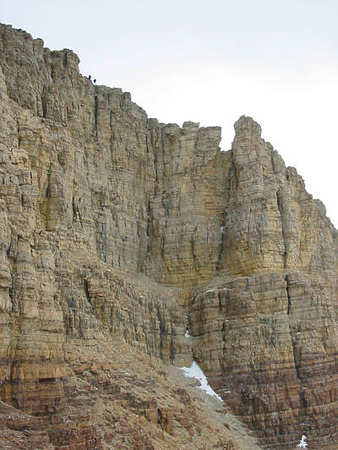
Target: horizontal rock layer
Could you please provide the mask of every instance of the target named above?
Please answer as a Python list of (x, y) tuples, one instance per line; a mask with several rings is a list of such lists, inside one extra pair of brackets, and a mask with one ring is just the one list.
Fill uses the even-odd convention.
[[(337, 430), (337, 232), (325, 214), (325, 207), (306, 192), (303, 181), (294, 168), (287, 168), (275, 149), (261, 138), (261, 127), (250, 118), (242, 116), (235, 125), (236, 134), (231, 150), (220, 152), (221, 128), (215, 127), (201, 128), (191, 121), (182, 125), (158, 123), (132, 102), (129, 93), (93, 84), (78, 72), (79, 58), (70, 50), (52, 52), (25, 32), (0, 25), (0, 55), (1, 138), (0, 151), (0, 342), (0, 399), (32, 418), (48, 417), (51, 423), (38, 431), (49, 447), (108, 448), (161, 448), (165, 434), (175, 436), (171, 448), (193, 448), (209, 434), (185, 397), (181, 398), (159, 378), (158, 385), (172, 403), (159, 400), (144, 380), (147, 374), (130, 358), (126, 367), (114, 366), (114, 357), (123, 366), (125, 360), (114, 351), (124, 341), (123, 351), (145, 355), (143, 362), (149, 369), (159, 357), (166, 363), (187, 364), (195, 357), (226, 404), (259, 436), (261, 445), (271, 448), (293, 448), (305, 433), (312, 448), (333, 448)], [(224, 430), (224, 437), (212, 448), (241, 448)], [(142, 384), (142, 390), (121, 394), (121, 384), (130, 391), (135, 382)], [(135, 426), (132, 444), (128, 443), (129, 419)], [(84, 405), (99, 421), (95, 427), (92, 416), (83, 415)], [(13, 429), (5, 422), (9, 439), (14, 439)], [(144, 379), (135, 376), (135, 366)]]

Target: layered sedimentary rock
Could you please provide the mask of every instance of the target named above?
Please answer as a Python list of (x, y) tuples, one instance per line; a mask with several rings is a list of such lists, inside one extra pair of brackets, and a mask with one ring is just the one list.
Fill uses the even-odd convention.
[(52, 52), (26, 33), (1, 25), (0, 46), (1, 143), (0, 148), (0, 316), (1, 320), (0, 389), (8, 440), (14, 439), (9, 405), (23, 412), (23, 423), (31, 422), (51, 448), (131, 448), (245, 448), (227, 431), (205, 426), (188, 395), (167, 383), (160, 360), (167, 364), (189, 364), (194, 357), (204, 370), (212, 384), (228, 406), (259, 436), (262, 447), (293, 448), (306, 433), (312, 448), (334, 448), (337, 429), (337, 232), (325, 214), (325, 207), (306, 192), (303, 181), (294, 168), (287, 168), (273, 147), (262, 139), (260, 126), (250, 118), (242, 116), (235, 125), (236, 136), (230, 151), (220, 152), (221, 129), (217, 127), (202, 128), (189, 121), (181, 127), (152, 120), (119, 89), (96, 86), (78, 72), (79, 58), (70, 50)]
[(336, 431), (337, 359), (337, 233), (323, 214), (323, 208), (305, 191), (303, 182), (294, 169), (286, 168), (279, 155), (260, 136), (260, 127), (250, 119), (242, 118), (235, 124), (236, 134), (232, 150), (233, 170), (229, 177), (229, 192), (224, 229), (224, 244), (219, 275), (204, 292), (198, 292), (192, 299), (190, 320), (192, 333), (195, 337), (195, 357), (202, 362), (227, 402), (262, 437), (265, 444), (286, 447), (290, 440), (296, 440), (301, 426), (311, 438), (311, 445), (321, 449), (326, 445), (333, 445)]

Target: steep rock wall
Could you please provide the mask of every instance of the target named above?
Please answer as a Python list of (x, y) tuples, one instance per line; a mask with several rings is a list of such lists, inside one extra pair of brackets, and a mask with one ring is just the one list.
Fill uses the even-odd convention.
[[(131, 101), (129, 93), (96, 85), (78, 73), (78, 57), (71, 51), (52, 52), (28, 34), (1, 25), (0, 56), (1, 128), (1, 292), (1, 399), (30, 414), (61, 414), (67, 407), (67, 386), (73, 382), (75, 369), (85, 357), (104, 366), (110, 360), (115, 340), (121, 339), (148, 355), (181, 365), (196, 358), (227, 403), (260, 437), (263, 445), (284, 448), (294, 445), (305, 432), (314, 448), (330, 448), (336, 436), (337, 378), (337, 233), (325, 215), (322, 204), (311, 199), (295, 169), (286, 168), (279, 154), (261, 138), (260, 126), (244, 116), (235, 125), (236, 134), (231, 151), (221, 153), (219, 146), (221, 136), (219, 127), (200, 128), (198, 124), (187, 122), (181, 127), (159, 123)], [(98, 445), (99, 437), (88, 427), (86, 436), (93, 446)], [(183, 337), (188, 326), (191, 339)]]
[[(199, 292), (193, 297), (190, 308), (191, 333), (194, 338), (194, 353), (232, 408), (260, 435), (266, 445), (286, 448), (289, 441), (296, 440), (301, 428), (311, 437), (311, 446), (333, 445), (336, 431), (337, 369), (337, 233), (323, 214), (321, 206), (305, 190), (303, 181), (292, 168), (286, 168), (280, 157), (272, 147), (261, 139), (259, 125), (243, 116), (235, 125), (236, 135), (232, 148), (233, 168), (229, 178), (231, 188), (227, 206), (224, 230), (224, 250), (220, 266), (222, 271), (203, 292)], [(319, 418), (323, 414), (326, 420)]]

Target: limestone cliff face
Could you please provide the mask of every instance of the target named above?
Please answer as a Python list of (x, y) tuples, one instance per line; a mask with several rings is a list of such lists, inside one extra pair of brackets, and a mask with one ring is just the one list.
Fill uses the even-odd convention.
[[(153, 398), (150, 377), (159, 358), (166, 363), (187, 364), (195, 357), (229, 407), (257, 434), (263, 447), (293, 448), (304, 432), (313, 448), (334, 448), (337, 429), (337, 303), (338, 255), (337, 232), (325, 215), (325, 207), (306, 192), (303, 181), (294, 168), (287, 168), (275, 149), (261, 138), (261, 127), (250, 118), (241, 117), (235, 125), (236, 135), (230, 152), (220, 152), (221, 130), (217, 127), (202, 128), (188, 121), (182, 127), (158, 123), (132, 102), (129, 93), (93, 84), (78, 72), (79, 58), (70, 50), (52, 52), (25, 32), (0, 25), (0, 215), (0, 344), (0, 382), (1, 400), (27, 414), (36, 429), (43, 426), (35, 418), (43, 415), (51, 423), (41, 431), (44, 448), (59, 448), (74, 445), (95, 448), (202, 448), (216, 433), (207, 429), (184, 393), (168, 387), (160, 369), (152, 381), (164, 397)], [(244, 448), (224, 430), (218, 432), (214, 448)], [(134, 423), (135, 439), (128, 445), (128, 423)], [(136, 351), (142, 362), (126, 356)], [(113, 415), (120, 426), (111, 431)], [(172, 437), (169, 445), (163, 443), (168, 432)], [(99, 402), (109, 416), (100, 415)], [(95, 427), (91, 414), (101, 418)], [(135, 365), (138, 374), (129, 375)], [(89, 412), (83, 417), (83, 404)], [(191, 338), (184, 338), (187, 328)]]
[(323, 214), (321, 206), (305, 191), (303, 182), (294, 169), (286, 168), (279, 155), (260, 138), (260, 127), (250, 119), (242, 118), (235, 124), (236, 134), (232, 149), (233, 169), (229, 178), (230, 190), (226, 212), (224, 231), (224, 250), (220, 266), (221, 272), (203, 292), (199, 292), (193, 297), (190, 308), (190, 325), (195, 340), (194, 349), (195, 357), (201, 362), (228, 403), (252, 428), (257, 430), (265, 443), (286, 448), (289, 441), (296, 438), (300, 426), (312, 435), (311, 446), (322, 449), (328, 444), (323, 436), (334, 436), (336, 428), (337, 348), (337, 233)]

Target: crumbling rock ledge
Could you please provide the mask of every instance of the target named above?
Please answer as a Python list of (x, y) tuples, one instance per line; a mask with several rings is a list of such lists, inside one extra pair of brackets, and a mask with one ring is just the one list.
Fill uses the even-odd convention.
[(242, 432), (250, 439), (248, 430), (230, 434), (229, 427), (208, 421), (191, 394), (167, 378), (168, 364), (187, 365), (195, 359), (207, 375), (212, 386), (225, 401), (224, 414), (230, 409), (253, 432), (262, 448), (294, 448), (304, 433), (311, 449), (335, 448), (337, 436), (337, 232), (326, 215), (325, 207), (306, 192), (303, 180), (293, 168), (288, 168), (273, 147), (262, 139), (260, 125), (244, 115), (236, 122), (233, 146), (227, 153), (220, 150), (220, 127), (201, 128), (197, 123), (163, 124), (148, 118), (144, 110), (131, 101), (130, 93), (95, 85), (79, 73), (77, 55), (70, 50), (52, 51), (25, 32), (0, 24), (0, 248), (0, 407), (1, 445), (10, 448), (82, 449), (107, 448), (168, 449), (245, 448)]

